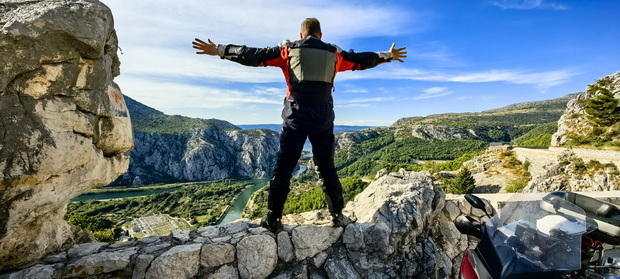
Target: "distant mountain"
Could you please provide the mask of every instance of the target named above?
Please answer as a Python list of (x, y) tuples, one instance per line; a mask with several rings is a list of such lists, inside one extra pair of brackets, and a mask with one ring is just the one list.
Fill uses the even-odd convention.
[(399, 126), (419, 124), (445, 125), (459, 127), (468, 127), (482, 125), (519, 126), (524, 125), (533, 125), (557, 121), (564, 112), (569, 101), (576, 97), (578, 93), (574, 94), (570, 94), (560, 98), (540, 101), (519, 103), (510, 105), (500, 108), (473, 113), (450, 113), (430, 115), (425, 117), (408, 117), (402, 118), (395, 122), (392, 126)]
[(133, 128), (135, 132), (171, 134), (179, 134), (207, 128), (216, 127), (226, 130), (239, 130), (240, 128), (226, 121), (214, 119), (207, 119), (193, 118), (177, 115), (167, 115), (153, 108), (147, 106), (125, 95), (125, 101), (130, 112)]
[[(280, 132), (281, 130), (281, 124), (254, 124), (250, 125), (239, 125), (237, 126), (243, 129), (268, 129), (273, 131)], [(374, 126), (361, 126), (341, 125), (335, 125), (334, 128), (334, 132), (335, 134), (352, 131), (357, 131), (369, 128), (371, 128)]]
[(267, 129), (244, 130), (224, 120), (191, 118), (177, 115), (167, 115), (125, 96), (128, 109), (130, 113), (134, 131), (134, 148), (130, 153), (130, 162), (128, 172), (115, 181), (113, 185), (136, 185), (188, 181), (216, 180), (214, 179), (264, 178), (271, 175), (278, 145), (278, 133)]

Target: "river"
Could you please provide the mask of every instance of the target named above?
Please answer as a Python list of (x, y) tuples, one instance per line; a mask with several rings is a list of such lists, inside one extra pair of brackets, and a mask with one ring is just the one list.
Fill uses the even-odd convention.
[(247, 203), (249, 199), (253, 193), (267, 185), (269, 181), (268, 179), (262, 179), (260, 180), (251, 180), (248, 182), (253, 182), (254, 186), (249, 187), (243, 190), (233, 201), (228, 210), (226, 216), (218, 224), (225, 224), (240, 218)]
[[(221, 220), (219, 224), (225, 224), (238, 219), (241, 218), (242, 213), (252, 194), (267, 185), (270, 179), (264, 179), (262, 180), (250, 180), (254, 185), (243, 190), (234, 200), (229, 208), (225, 217)], [(299, 175), (307, 170), (307, 166), (300, 165), (298, 169), (293, 172), (293, 177), (298, 177)]]

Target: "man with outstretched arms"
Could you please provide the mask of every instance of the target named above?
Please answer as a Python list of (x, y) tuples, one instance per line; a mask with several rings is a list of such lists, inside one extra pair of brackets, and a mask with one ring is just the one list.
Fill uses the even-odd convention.
[(209, 39), (207, 43), (196, 38), (192, 46), (199, 50), (197, 54), (217, 55), (224, 59), (234, 61), (247, 66), (275, 66), (281, 68), (286, 79), (287, 89), (282, 116), (283, 122), (277, 159), (269, 187), (268, 205), (269, 213), (261, 221), (261, 225), (275, 233), (282, 229), (281, 217), (286, 199), (290, 189), (290, 179), (300, 157), (306, 138), (311, 141), (313, 157), (323, 183), (323, 189), (334, 227), (343, 225), (342, 212), (344, 204), (341, 185), (333, 162), (335, 149), (333, 129), (334, 117), (332, 91), (334, 79), (337, 72), (349, 70), (365, 70), (393, 60), (403, 62), (402, 58), (406, 58), (405, 47), (396, 49), (394, 43), (388, 52), (347, 52), (334, 45), (321, 41), (322, 34), (319, 21), (314, 18), (307, 18), (301, 23), (300, 41), (284, 41), (275, 47), (267, 48), (257, 48), (235, 45), (216, 45)]

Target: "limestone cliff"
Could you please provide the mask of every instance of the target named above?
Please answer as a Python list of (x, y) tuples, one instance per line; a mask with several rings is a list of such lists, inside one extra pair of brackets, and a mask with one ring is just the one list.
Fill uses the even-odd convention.
[(273, 131), (264, 129), (252, 130), (243, 130), (226, 121), (211, 119), (201, 119), (166, 115), (127, 97), (127, 103), (134, 124), (135, 134), (135, 147), (129, 154), (131, 158), (128, 172), (121, 177), (115, 184), (128, 185), (136, 185), (167, 182), (211, 180), (234, 178), (264, 178), (270, 176), (275, 162), (276, 152), (279, 146), (277, 133)]
[(1, 1), (0, 6), (0, 158), (0, 271), (15, 267), (75, 243), (74, 229), (62, 219), (68, 200), (90, 189), (108, 184), (128, 169), (128, 158), (124, 154), (134, 147), (130, 118), (121, 92), (112, 79), (119, 74), (119, 61), (116, 54), (118, 45), (110, 10), (98, 1), (76, 0), (51, 0), (47, 1)]
[(276, 235), (257, 225), (258, 221), (242, 220), (224, 225), (205, 227), (193, 231), (175, 232), (166, 237), (150, 237), (145, 239), (109, 245), (104, 243), (92, 243), (77, 245), (65, 252), (51, 255), (27, 268), (0, 276), (1, 278), (58, 278), (250, 278), (457, 278), (462, 251), (475, 245), (458, 232), (452, 222), (457, 216), (464, 214), (481, 217), (483, 213), (478, 209), (473, 209), (460, 197), (448, 199), (426, 174), (402, 171), (381, 176), (345, 207), (345, 214), (358, 221), (336, 228), (327, 225), (329, 221), (327, 211), (316, 211), (283, 217), (284, 230)]
[(214, 127), (185, 134), (176, 135), (136, 132), (135, 136), (136, 148), (130, 153), (131, 159), (130, 167), (127, 174), (123, 175), (123, 179), (129, 177), (133, 185), (171, 181), (190, 181), (211, 180), (233, 178), (264, 178), (269, 176), (275, 162), (275, 157), (278, 146), (278, 138), (277, 133), (267, 130), (256, 130), (251, 133), (241, 130), (226, 130)]

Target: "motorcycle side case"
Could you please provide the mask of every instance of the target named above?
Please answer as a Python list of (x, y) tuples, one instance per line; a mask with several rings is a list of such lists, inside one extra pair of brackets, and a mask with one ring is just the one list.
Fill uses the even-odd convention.
[[(586, 222), (594, 225), (598, 228), (587, 235), (588, 236), (599, 241), (613, 245), (620, 245), (620, 210), (617, 206), (583, 195), (571, 192), (558, 191), (550, 194), (556, 196), (557, 196), (578, 206), (584, 210), (586, 214)], [(545, 208), (547, 210), (553, 210), (553, 204), (547, 204)], [(541, 207), (544, 206), (545, 201), (541, 201)]]

